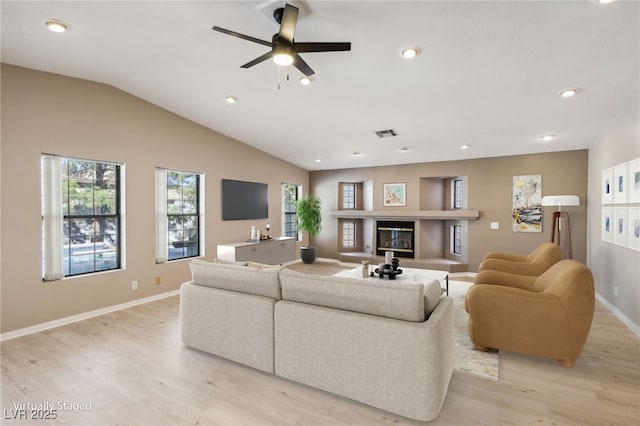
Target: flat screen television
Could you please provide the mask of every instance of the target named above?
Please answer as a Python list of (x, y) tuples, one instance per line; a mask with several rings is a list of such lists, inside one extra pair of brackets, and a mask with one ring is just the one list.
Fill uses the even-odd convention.
[(268, 218), (268, 184), (233, 180), (226, 179), (222, 179), (222, 220), (235, 220), (264, 219)]

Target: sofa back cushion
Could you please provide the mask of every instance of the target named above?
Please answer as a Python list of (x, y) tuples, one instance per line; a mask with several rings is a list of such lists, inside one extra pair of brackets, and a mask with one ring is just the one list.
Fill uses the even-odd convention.
[(280, 280), (282, 288), (282, 299), (356, 312), (403, 320), (415, 322), (425, 322), (425, 308), (424, 285), (415, 283), (400, 283), (388, 280), (364, 280), (331, 276), (325, 276), (302, 273), (285, 268), (280, 273)]
[(190, 264), (193, 284), (244, 293), (264, 296), (276, 299), (281, 299), (281, 292), (279, 274), (281, 267), (270, 267), (266, 268), (260, 267), (221, 263), (212, 263), (197, 259), (193, 259)]

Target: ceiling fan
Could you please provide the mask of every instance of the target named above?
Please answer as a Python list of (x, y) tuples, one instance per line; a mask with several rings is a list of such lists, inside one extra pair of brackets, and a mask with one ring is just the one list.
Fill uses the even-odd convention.
[(271, 51), (241, 66), (241, 68), (249, 68), (270, 58), (278, 65), (285, 66), (292, 64), (306, 76), (308, 77), (314, 74), (313, 69), (300, 57), (299, 53), (343, 51), (350, 51), (351, 47), (351, 42), (339, 43), (331, 43), (315, 42), (299, 43), (294, 41), (294, 36), (298, 14), (298, 8), (287, 3), (284, 8), (277, 8), (273, 13), (275, 21), (281, 25), (278, 33), (273, 35), (271, 42), (266, 41), (215, 26), (212, 29), (219, 32), (270, 47)]

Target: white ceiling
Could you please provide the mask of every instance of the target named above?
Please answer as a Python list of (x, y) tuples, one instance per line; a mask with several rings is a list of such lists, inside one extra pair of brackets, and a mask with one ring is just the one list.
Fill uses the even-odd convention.
[[(106, 83), (304, 168), (314, 170), (437, 161), (588, 148), (627, 102), (639, 93), (640, 2), (623, 0), (600, 6), (593, 0), (555, 1), (295, 1), (301, 10), (296, 31), (296, 42), (352, 42), (352, 52), (308, 53), (301, 55), (316, 72), (312, 86), (299, 85), (300, 73), (292, 67), (279, 69), (271, 60), (245, 70), (239, 66), (266, 52), (269, 48), (210, 30), (215, 25), (269, 41), (279, 26), (257, 9), (266, 2), (244, 1), (88, 1), (46, 2), (2, 0), (2, 62)], [(52, 17), (70, 25), (70, 30), (62, 34), (51, 33), (43, 24)], [(399, 55), (402, 47), (418, 46), (422, 53), (410, 62)], [(558, 96), (559, 90), (576, 86), (582, 91), (570, 100)], [(399, 133), (396, 138), (379, 138), (373, 131), (393, 128)], [(541, 143), (539, 136), (552, 132), (558, 137), (550, 143)], [(232, 105), (225, 102), (226, 95), (237, 95), (238, 102)], [(472, 144), (471, 149), (460, 151), (461, 144)]]

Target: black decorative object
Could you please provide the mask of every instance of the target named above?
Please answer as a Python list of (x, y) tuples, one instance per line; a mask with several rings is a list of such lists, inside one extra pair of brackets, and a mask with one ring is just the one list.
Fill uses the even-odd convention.
[(386, 276), (391, 280), (395, 279), (397, 275), (399, 275), (403, 273), (402, 269), (398, 269), (400, 268), (394, 270), (391, 266), (392, 265), (384, 265), (390, 267), (388, 268), (385, 267), (382, 271), (380, 268), (376, 268), (375, 273), (379, 275), (379, 278), (383, 279), (385, 275)]

